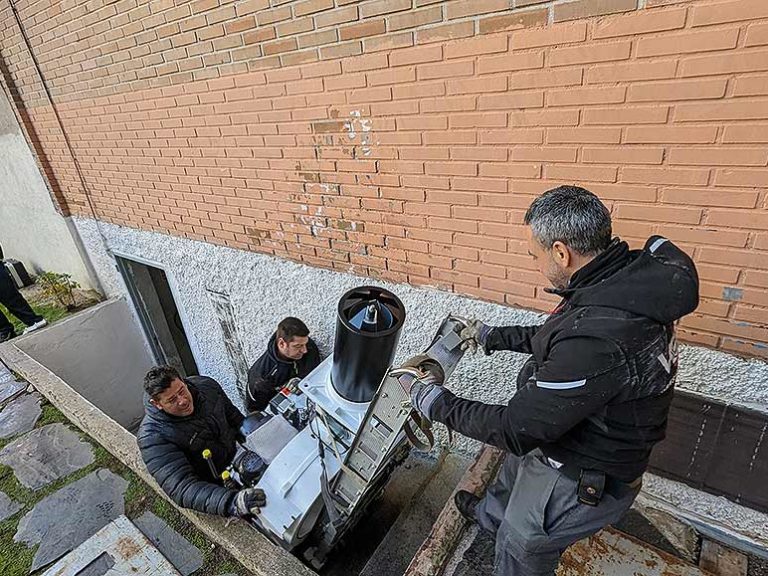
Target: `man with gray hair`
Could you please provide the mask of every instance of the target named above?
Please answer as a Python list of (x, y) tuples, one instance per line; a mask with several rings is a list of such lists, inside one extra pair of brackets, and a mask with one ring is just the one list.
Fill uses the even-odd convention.
[(456, 494), (455, 503), (462, 514), (496, 536), (495, 573), (499, 576), (553, 576), (565, 548), (618, 520), (637, 497), (653, 446), (664, 437), (677, 366), (674, 323), (698, 305), (698, 277), (692, 260), (669, 241), (659, 236), (650, 237), (642, 250), (630, 250), (627, 243), (613, 237), (609, 210), (593, 193), (576, 186), (561, 186), (536, 197), (525, 215), (530, 255), (562, 301), (542, 325), (491, 327), (477, 320), (467, 320), (462, 334), (468, 346), (488, 353), (510, 351), (530, 355), (517, 377), (517, 391), (505, 407), (456, 397), (433, 375), (417, 380), (410, 389), (412, 406), (425, 417), (475, 439), (504, 449), (508, 453), (497, 480), (482, 499), (462, 490)]

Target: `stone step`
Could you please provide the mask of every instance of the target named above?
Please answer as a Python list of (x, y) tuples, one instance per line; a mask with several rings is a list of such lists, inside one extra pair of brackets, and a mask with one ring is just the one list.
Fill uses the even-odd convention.
[(469, 458), (456, 454), (444, 453), (437, 461), (428, 475), (415, 473), (414, 483), (418, 488), (393, 524), (360, 573), (360, 576), (401, 576), (426, 538), (470, 462)]

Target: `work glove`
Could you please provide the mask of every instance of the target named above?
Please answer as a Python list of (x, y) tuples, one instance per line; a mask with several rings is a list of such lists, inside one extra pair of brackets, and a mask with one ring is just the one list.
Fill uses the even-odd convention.
[(454, 317), (463, 323), (464, 327), (459, 334), (462, 339), (462, 349), (471, 351), (472, 353), (476, 353), (478, 348), (480, 348), (487, 352), (486, 347), (488, 337), (492, 331), (494, 327), (485, 324), (479, 320), (475, 319), (466, 319), (459, 317)]
[[(424, 376), (420, 378), (416, 378), (409, 374), (404, 374), (398, 377), (405, 391), (409, 393), (412, 408), (417, 411), (420, 415), (431, 422), (431, 409), (434, 402), (445, 392), (440, 379), (435, 373), (427, 370)], [(402, 367), (408, 367), (420, 369), (425, 360), (431, 360), (427, 355), (418, 355), (411, 358), (402, 364)]]
[(433, 381), (430, 376), (424, 379), (417, 379), (411, 384), (410, 392), (411, 406), (423, 417), (432, 423), (432, 408), (435, 401), (446, 392), (445, 388), (440, 384)]
[(259, 514), (262, 507), (266, 506), (266, 496), (263, 490), (258, 488), (246, 488), (237, 492), (235, 497), (230, 505), (230, 516), (244, 517)]

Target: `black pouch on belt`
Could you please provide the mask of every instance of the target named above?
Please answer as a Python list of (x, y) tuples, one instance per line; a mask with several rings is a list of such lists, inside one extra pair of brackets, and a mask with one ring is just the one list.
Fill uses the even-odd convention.
[(582, 470), (580, 474), (577, 493), (579, 502), (591, 506), (597, 506), (601, 500), (605, 489), (606, 477), (605, 472), (594, 470)]

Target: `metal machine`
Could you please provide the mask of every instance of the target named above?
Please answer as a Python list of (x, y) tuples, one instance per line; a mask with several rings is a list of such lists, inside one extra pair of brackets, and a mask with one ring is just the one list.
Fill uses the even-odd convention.
[(459, 333), (464, 324), (450, 317), (443, 321), (434, 339), (423, 355), (401, 368), (391, 368), (406, 310), (398, 297), (386, 290), (374, 287), (359, 287), (347, 292), (339, 302), (333, 355), (325, 360), (307, 377), (284, 388), (270, 403), (271, 414), (251, 416), (247, 420), (251, 430), (246, 439), (246, 447), (231, 466), (231, 475), (236, 484), (256, 486), (265, 491), (268, 505), (251, 521), (275, 543), (304, 557), (315, 568), (322, 567), (329, 553), (361, 518), (370, 503), (383, 491), (392, 472), (407, 456), (412, 444), (422, 447), (419, 436), (431, 441), (429, 429), (411, 409), (408, 391), (411, 381), (431, 371), (443, 382), (450, 376), (463, 354)]

